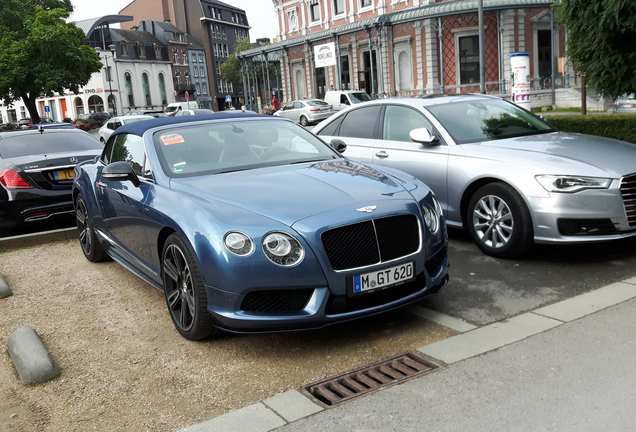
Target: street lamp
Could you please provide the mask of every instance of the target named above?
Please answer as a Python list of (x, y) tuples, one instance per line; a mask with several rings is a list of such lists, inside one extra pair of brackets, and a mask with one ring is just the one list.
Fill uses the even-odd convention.
[[(109, 86), (109, 95), (107, 98), (107, 110), (109, 107), (109, 103), (110, 95), (112, 95), (112, 87), (111, 83), (112, 79), (112, 75), (109, 69), (108, 60), (109, 57), (106, 54), (104, 57), (106, 64), (107, 78)], [(101, 57), (100, 53), (101, 51), (99, 47), (95, 47), (95, 49)], [(116, 115), (116, 107), (117, 106), (113, 107), (113, 113), (115, 117)]]

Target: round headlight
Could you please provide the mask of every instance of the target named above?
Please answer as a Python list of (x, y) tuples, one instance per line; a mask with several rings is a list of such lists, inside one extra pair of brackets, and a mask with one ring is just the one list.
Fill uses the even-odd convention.
[(439, 227), (439, 217), (437, 213), (430, 204), (426, 203), (422, 205), (424, 220), (429, 231), (434, 234), (438, 231)]
[(283, 266), (292, 266), (301, 262), (304, 256), (304, 250), (300, 242), (290, 235), (280, 232), (274, 232), (265, 236), (262, 243), (263, 250), (268, 259), (274, 263)]
[(254, 243), (250, 237), (243, 233), (235, 231), (226, 234), (224, 238), (224, 244), (227, 249), (232, 253), (239, 256), (246, 256), (251, 254), (254, 250)]

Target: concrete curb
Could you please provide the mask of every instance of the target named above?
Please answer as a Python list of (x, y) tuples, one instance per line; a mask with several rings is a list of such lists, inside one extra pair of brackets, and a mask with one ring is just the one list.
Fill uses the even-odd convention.
[[(506, 320), (481, 327), (477, 327), (458, 319), (424, 308), (413, 306), (407, 310), (412, 313), (450, 328), (461, 333), (450, 338), (419, 348), (418, 351), (436, 360), (450, 364), (492, 351), (554, 328), (572, 320), (586, 316), (636, 297), (636, 276), (545, 307), (540, 308)], [(243, 432), (246, 430), (267, 432), (300, 419), (313, 415), (324, 410), (295, 389), (273, 396), (263, 401), (180, 430), (179, 432), (210, 432), (218, 430)]]
[(12, 249), (39, 245), (52, 242), (59, 241), (70, 240), (78, 238), (77, 227), (68, 228), (55, 230), (9, 237), (0, 238), (0, 249)]
[(46, 382), (58, 377), (61, 373), (59, 369), (51, 357), (35, 330), (25, 325), (13, 332), (8, 341), (8, 348), (10, 355), (24, 385), (33, 385)]
[(13, 294), (7, 283), (6, 283), (3, 278), (1, 274), (0, 277), (0, 299), (8, 297), (12, 295), (14, 295)]

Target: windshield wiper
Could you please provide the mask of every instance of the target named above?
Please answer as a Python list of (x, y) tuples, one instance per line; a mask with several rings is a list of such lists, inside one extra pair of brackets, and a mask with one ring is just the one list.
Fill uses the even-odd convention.
[(317, 158), (304, 160), (291, 162), (288, 164), (296, 164), (313, 162), (324, 161), (328, 159), (322, 158)]

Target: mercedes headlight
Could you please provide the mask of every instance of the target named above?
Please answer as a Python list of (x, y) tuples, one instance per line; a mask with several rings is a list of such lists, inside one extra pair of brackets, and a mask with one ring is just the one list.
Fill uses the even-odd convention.
[(589, 177), (573, 176), (541, 175), (538, 175), (534, 178), (549, 192), (553, 192), (572, 193), (587, 189), (605, 189), (611, 184), (611, 179)]
[(233, 231), (227, 233), (224, 238), (224, 244), (227, 249), (232, 253), (238, 256), (247, 256), (251, 254), (254, 250), (254, 243), (250, 237), (243, 233), (237, 231)]
[(304, 256), (304, 250), (300, 242), (290, 235), (282, 232), (273, 232), (268, 234), (263, 238), (262, 247), (265, 254), (269, 260), (278, 265), (287, 267), (296, 265), (301, 262)]

